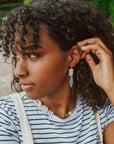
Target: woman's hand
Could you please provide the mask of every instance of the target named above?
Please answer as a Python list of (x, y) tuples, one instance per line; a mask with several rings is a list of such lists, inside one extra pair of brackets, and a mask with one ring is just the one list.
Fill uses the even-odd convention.
[[(91, 70), (93, 75), (94, 80), (98, 86), (100, 86), (104, 91), (108, 93), (110, 91), (113, 89), (114, 91), (114, 72), (113, 55), (111, 51), (110, 51), (102, 41), (100, 38), (95, 38), (97, 37), (93, 38), (92, 38), (84, 40), (78, 43), (78, 44), (80, 47), (83, 53), (82, 58), (85, 58), (86, 61), (90, 67)], [(98, 64), (96, 64), (93, 58), (89, 53), (90, 51), (97, 56), (100, 61)]]

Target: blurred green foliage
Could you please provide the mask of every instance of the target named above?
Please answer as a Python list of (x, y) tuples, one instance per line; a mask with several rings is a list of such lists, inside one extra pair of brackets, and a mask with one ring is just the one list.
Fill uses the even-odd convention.
[(0, 26), (2, 23), (2, 18), (6, 16), (12, 9), (22, 4), (23, 4), (23, 0), (0, 0)]
[(24, 0), (24, 4), (26, 4), (34, 0)]
[(114, 0), (89, 0), (90, 2), (95, 4), (101, 8), (103, 10), (110, 16), (109, 20), (112, 24), (114, 28)]
[[(25, 4), (29, 3), (30, 2), (34, 0), (0, 0), (0, 26), (2, 22), (2, 18), (9, 13), (9, 11), (15, 7), (16, 7), (24, 3)], [(95, 4), (105, 11), (110, 17), (109, 21), (112, 23), (112, 24), (114, 28), (114, 0), (86, 0), (88, 1)]]

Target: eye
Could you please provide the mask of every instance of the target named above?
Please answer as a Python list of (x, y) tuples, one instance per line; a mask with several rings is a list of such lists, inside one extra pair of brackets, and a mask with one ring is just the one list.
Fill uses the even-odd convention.
[(40, 54), (36, 53), (28, 53), (27, 56), (31, 59), (35, 59), (41, 56)]

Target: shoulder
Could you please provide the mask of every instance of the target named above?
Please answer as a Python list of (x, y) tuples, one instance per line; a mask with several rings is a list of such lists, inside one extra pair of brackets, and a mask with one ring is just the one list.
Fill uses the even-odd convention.
[[(13, 94), (9, 94), (11, 95), (4, 96), (0, 98), (0, 114), (4, 114), (4, 116), (7, 112), (7, 116), (8, 115), (12, 117), (14, 113), (16, 113), (15, 105), (11, 96), (15, 95)], [(25, 97), (25, 94), (26, 93), (23, 92), (19, 93), (20, 96), (23, 101), (24, 101)]]
[[(105, 129), (109, 123), (113, 122), (114, 120), (114, 107), (108, 97), (107, 97), (104, 107), (99, 110), (100, 118), (103, 129)], [(92, 107), (88, 106), (87, 103), (86, 103), (81, 99), (80, 98), (81, 102), (81, 106), (80, 104), (81, 109), (83, 109), (83, 113), (84, 117), (86, 116), (88, 117), (91, 116), (89, 117), (95, 116), (95, 114), (93, 110), (92, 111)], [(92, 117), (94, 118), (96, 117)]]
[(105, 114), (106, 116), (107, 118), (110, 113), (114, 113), (114, 107), (109, 99), (107, 98), (104, 106), (102, 110)]
[[(9, 95), (1, 97), (0, 100), (0, 107), (3, 107), (4, 106), (8, 108), (9, 107), (13, 107), (14, 105), (13, 100), (11, 96), (15, 95), (13, 94), (9, 94)], [(20, 93), (19, 94), (22, 99), (24, 98), (24, 92), (22, 92)]]
[(100, 111), (101, 123), (104, 123), (104, 130), (107, 126), (107, 125), (114, 121), (114, 108), (110, 100), (107, 98), (107, 99), (104, 106)]
[[(0, 99), (0, 114), (3, 118), (3, 115), (7, 117), (9, 117), (14, 120), (14, 119), (18, 119), (18, 118), (15, 105), (13, 100), (12, 97), (13, 96), (15, 96), (15, 92), (14, 94), (9, 94), (11, 95), (4, 96), (1, 98)], [(26, 112), (26, 113), (28, 116), (30, 112), (34, 110), (37, 110), (37, 104), (34, 103), (37, 101), (28, 98), (25, 93), (24, 91), (20, 93), (18, 93), (21, 98), (22, 102), (23, 102), (24, 108)]]
[[(21, 136), (20, 138), (21, 133), (19, 120), (16, 112), (15, 106), (13, 100), (11, 96), (15, 95), (13, 94), (9, 94), (11, 95), (4, 96), (1, 98), (0, 99), (0, 142), (4, 143), (8, 143), (5, 141), (8, 141), (10, 143), (19, 143), (21, 140)], [(20, 97), (24, 100), (25, 98), (24, 93), (19, 93)]]

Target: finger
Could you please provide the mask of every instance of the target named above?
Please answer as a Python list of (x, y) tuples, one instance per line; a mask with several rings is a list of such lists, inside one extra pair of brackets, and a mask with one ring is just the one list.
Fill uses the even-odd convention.
[(83, 46), (84, 45), (96, 43), (98, 44), (103, 48), (110, 54), (112, 53), (106, 46), (100, 38), (96, 37), (92, 38), (86, 39), (78, 43), (78, 45)]
[(87, 52), (82, 52), (81, 59), (83, 59), (85, 57), (86, 53)]
[(85, 59), (88, 64), (89, 65), (92, 72), (93, 72), (96, 65), (96, 64), (93, 58), (90, 54), (86, 54)]
[(91, 44), (81, 47), (82, 51), (86, 51), (88, 54), (90, 51), (96, 55), (98, 55), (96, 56), (100, 59), (99, 60), (103, 61), (107, 58), (105, 57), (109, 57), (110, 56), (105, 49), (103, 49), (100, 45), (96, 44)]

